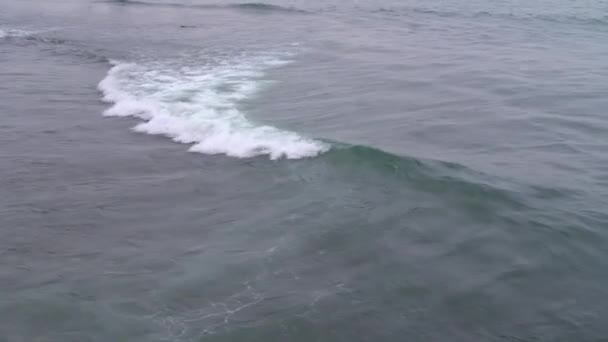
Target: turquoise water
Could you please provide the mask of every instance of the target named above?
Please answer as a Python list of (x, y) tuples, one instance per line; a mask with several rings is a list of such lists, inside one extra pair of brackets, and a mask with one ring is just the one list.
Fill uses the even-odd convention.
[(607, 268), (608, 120), (608, 1), (267, 1), (256, 3), (209, 1), (57, 1), (7, 1), (0, 18), (0, 341), (604, 341), (607, 337)]

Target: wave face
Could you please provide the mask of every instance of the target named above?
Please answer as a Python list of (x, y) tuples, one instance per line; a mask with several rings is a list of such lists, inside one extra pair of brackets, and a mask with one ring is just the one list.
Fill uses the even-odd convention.
[(260, 79), (266, 69), (287, 62), (275, 57), (253, 57), (235, 62), (227, 61), (194, 67), (177, 66), (170, 63), (155, 62), (151, 63), (116, 63), (98, 86), (104, 95), (103, 100), (114, 104), (104, 112), (108, 116), (134, 116), (144, 121), (133, 128), (138, 132), (166, 136), (177, 142), (192, 145), (189, 150), (206, 154), (223, 154), (233, 157), (244, 158), (262, 155), (266, 155), (271, 159), (285, 158), (296, 159), (315, 156), (328, 150), (329, 146), (324, 143), (303, 137), (295, 133), (264, 125), (257, 125), (249, 120), (238, 107), (239, 101), (249, 98), (257, 91), (264, 81)]
[(305, 12), (305, 11), (297, 9), (290, 7), (285, 7), (277, 5), (272, 4), (268, 4), (256, 2), (251, 2), (247, 3), (236, 3), (227, 5), (224, 7), (230, 7), (234, 8), (247, 9), (265, 11), (293, 12)]

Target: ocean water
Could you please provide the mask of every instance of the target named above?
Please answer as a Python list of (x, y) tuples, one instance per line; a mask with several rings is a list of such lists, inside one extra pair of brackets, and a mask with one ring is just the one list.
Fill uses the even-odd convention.
[(25, 0), (3, 0), (0, 15), (0, 342), (176, 341), (608, 341), (608, 1), (562, 0), (429, 0), (264, 0), (256, 3), (222, 0)]

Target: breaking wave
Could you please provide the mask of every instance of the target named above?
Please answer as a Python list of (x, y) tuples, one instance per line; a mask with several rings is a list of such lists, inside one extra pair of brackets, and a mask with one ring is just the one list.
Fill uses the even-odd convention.
[(183, 65), (159, 62), (143, 63), (114, 63), (106, 78), (101, 81), (98, 87), (103, 94), (103, 100), (114, 104), (104, 114), (108, 116), (132, 116), (144, 120), (133, 128), (138, 132), (166, 136), (177, 142), (191, 145), (190, 150), (206, 154), (224, 154), (228, 156), (242, 158), (265, 155), (272, 159), (286, 158), (293, 159), (315, 156), (328, 150), (329, 146), (325, 143), (304, 137), (296, 133), (265, 125), (258, 125), (249, 120), (238, 107), (239, 101), (246, 99), (253, 95), (264, 82), (260, 79), (265, 69), (285, 63), (284, 60), (267, 57), (257, 57), (238, 61), (224, 61), (218, 64), (184, 67)]

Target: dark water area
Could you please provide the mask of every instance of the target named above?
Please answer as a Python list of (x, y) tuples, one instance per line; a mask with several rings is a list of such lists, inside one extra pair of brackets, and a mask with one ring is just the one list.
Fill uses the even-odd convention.
[(7, 0), (0, 12), (0, 342), (45, 341), (608, 341), (608, 139), (608, 1), (306, 1), (286, 0), (251, 2), (199, 0), (185, 1)]

